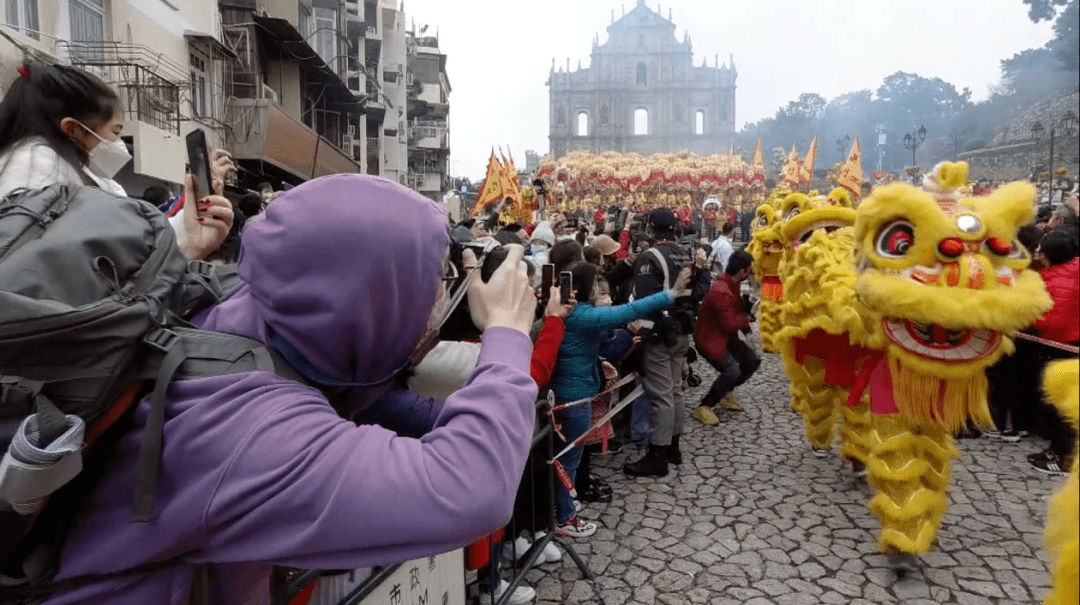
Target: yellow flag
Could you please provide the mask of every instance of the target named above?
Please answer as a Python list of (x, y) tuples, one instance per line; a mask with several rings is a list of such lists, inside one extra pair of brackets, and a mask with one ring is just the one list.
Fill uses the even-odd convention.
[(799, 157), (794, 144), (790, 153), (786, 164), (783, 171), (783, 183), (787, 185), (792, 191), (797, 190), (800, 182), (799, 171), (800, 173), (799, 162)]
[(753, 174), (752, 181), (755, 182), (764, 183), (765, 177), (764, 166), (761, 149), (761, 140), (758, 136), (753, 159)]
[(490, 203), (500, 201), (503, 197), (502, 172), (502, 167), (496, 158), (492, 149), (487, 169), (487, 173), (481, 186), (479, 194), (472, 213), (474, 216), (482, 212), (484, 207)]
[(816, 157), (818, 142), (817, 136), (812, 142), (808, 151), (805, 159), (800, 169), (800, 185), (805, 184), (809, 191), (813, 176), (813, 169)]
[(861, 195), (861, 189), (863, 176), (861, 162), (860, 141), (856, 138), (849, 154), (848, 160), (841, 169), (838, 184), (846, 188), (857, 198)]

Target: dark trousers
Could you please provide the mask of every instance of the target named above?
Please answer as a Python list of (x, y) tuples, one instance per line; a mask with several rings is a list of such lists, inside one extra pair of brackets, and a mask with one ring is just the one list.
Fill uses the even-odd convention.
[(987, 369), (988, 388), (988, 402), (992, 418), (996, 427), (1000, 431), (1006, 430), (1009, 416), (1011, 416), (1013, 430), (1035, 431), (1040, 417), (1043, 413), (1041, 382), (1042, 371), (1045, 364), (1043, 346), (1033, 342), (1017, 339), (1015, 342), (1016, 350), (1012, 355), (1002, 358), (999, 362)]
[(711, 386), (701, 404), (708, 407), (713, 407), (728, 395), (738, 386), (746, 382), (757, 370), (761, 363), (761, 359), (757, 355), (754, 350), (738, 337), (733, 337), (728, 346), (722, 359), (718, 360), (713, 360), (706, 357), (706, 361), (718, 372), (718, 376)]
[(716, 228), (715, 223), (711, 223), (705, 226), (706, 234), (707, 239), (710, 244), (716, 239)]

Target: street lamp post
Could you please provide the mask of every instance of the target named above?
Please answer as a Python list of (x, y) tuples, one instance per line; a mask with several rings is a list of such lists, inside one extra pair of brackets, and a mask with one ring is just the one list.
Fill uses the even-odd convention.
[(850, 135), (846, 135), (842, 138), (838, 138), (836, 142), (838, 151), (841, 157), (841, 162), (847, 159), (843, 156), (849, 148), (851, 143), (851, 139)]
[[(1077, 116), (1070, 110), (1063, 115), (1058, 124), (1051, 123), (1049, 142), (1050, 148), (1048, 178), (1049, 176), (1047, 205), (1051, 207), (1053, 202), (1054, 182), (1054, 148), (1056, 131), (1059, 126), (1065, 135), (1070, 135), (1077, 122)], [(1032, 135), (1037, 147), (1046, 128), (1038, 120), (1031, 128)]]
[[(911, 133), (905, 134), (904, 139), (905, 149), (912, 149), (912, 166), (916, 166), (916, 151), (921, 144), (925, 141), (927, 131), (925, 126), (921, 126), (915, 133)], [(917, 184), (917, 172), (912, 174), (912, 180), (913, 184)]]

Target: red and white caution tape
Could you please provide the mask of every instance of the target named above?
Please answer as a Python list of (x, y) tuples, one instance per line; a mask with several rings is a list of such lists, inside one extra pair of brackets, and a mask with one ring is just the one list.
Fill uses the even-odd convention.
[(643, 387), (639, 386), (617, 404), (606, 414), (580, 436), (558, 453), (554, 458), (556, 460), (564, 455), (574, 448), (580, 445), (589, 435), (597, 430), (608, 422), (619, 412), (639, 397), (644, 393)]

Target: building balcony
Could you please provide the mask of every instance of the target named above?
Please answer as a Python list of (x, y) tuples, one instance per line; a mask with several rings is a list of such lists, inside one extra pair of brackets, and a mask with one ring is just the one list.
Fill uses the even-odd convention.
[(431, 150), (444, 149), (448, 148), (448, 132), (446, 127), (442, 125), (419, 123), (411, 126), (409, 130), (409, 136), (410, 146), (419, 149), (427, 149)]
[(432, 193), (441, 192), (443, 187), (443, 174), (439, 173), (415, 173), (408, 176), (408, 186), (416, 191), (423, 193)]
[(273, 167), (290, 181), (299, 182), (330, 174), (360, 172), (360, 166), (342, 150), (299, 121), (291, 117), (277, 105), (266, 99), (234, 99), (230, 101), (229, 114), (230, 123), (241, 125), (233, 131), (234, 140), (230, 141), (235, 159), (242, 164), (255, 164), (261, 169), (267, 166)]

